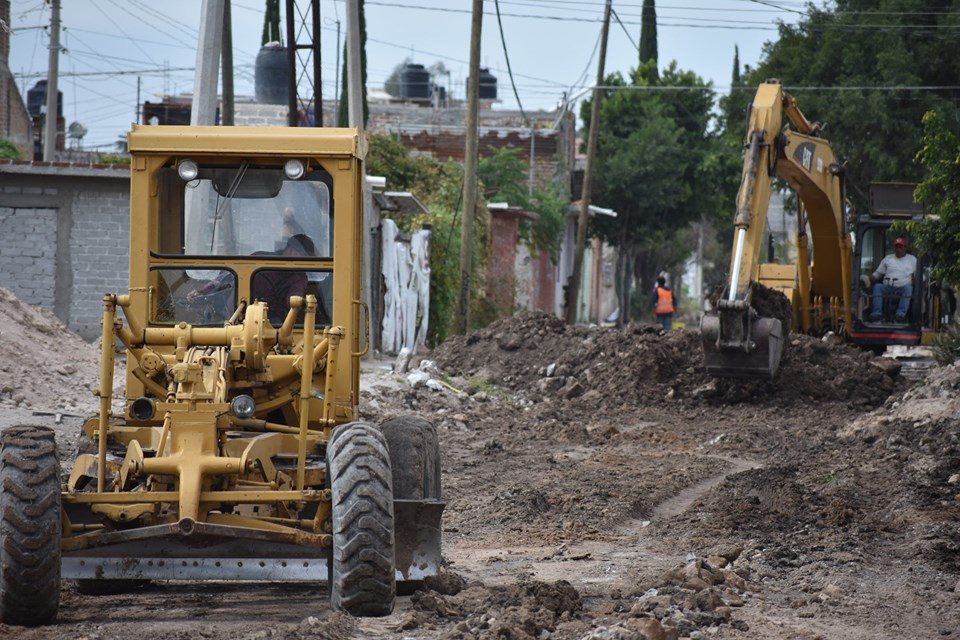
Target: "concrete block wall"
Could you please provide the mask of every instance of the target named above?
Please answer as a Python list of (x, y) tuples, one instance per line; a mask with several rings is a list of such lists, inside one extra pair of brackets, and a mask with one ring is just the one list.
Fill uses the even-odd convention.
[(0, 212), (0, 286), (11, 290), (19, 299), (30, 304), (53, 308), (54, 303), (56, 252), (57, 209), (43, 208), (23, 208), (1, 207)]
[(79, 190), (74, 196), (71, 209), (72, 215), (69, 242), (71, 261), (73, 265), (70, 292), (69, 326), (85, 337), (91, 338), (98, 335), (102, 311), (102, 298), (105, 293), (126, 293), (128, 286), (129, 208), (129, 189), (126, 183), (117, 184), (105, 183), (94, 189)]
[(93, 341), (99, 335), (103, 293), (125, 292), (128, 286), (129, 169), (117, 167), (0, 161), (0, 285), (10, 289), (24, 301), (51, 309), (66, 324), (85, 338)]

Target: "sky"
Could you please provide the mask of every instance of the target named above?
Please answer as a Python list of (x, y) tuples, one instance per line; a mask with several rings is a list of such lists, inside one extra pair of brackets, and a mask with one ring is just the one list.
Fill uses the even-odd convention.
[[(201, 0), (63, 0), (60, 70), (66, 122), (80, 121), (88, 130), (83, 146), (113, 145), (135, 119), (138, 75), (141, 81), (141, 101), (159, 102), (163, 95), (192, 91)], [(596, 51), (601, 25), (604, 0), (499, 0), (504, 38), (522, 106), (528, 110), (555, 108), (565, 92), (574, 96), (590, 85), (596, 77)], [(729, 87), (735, 45), (739, 46), (741, 63), (755, 65), (761, 57), (763, 43), (776, 37), (777, 21), (792, 23), (801, 15), (804, 3), (797, 0), (664, 0), (657, 3), (659, 58), (662, 67), (672, 60), (712, 82), (721, 93)], [(407, 59), (428, 66), (441, 61), (450, 73), (452, 96), (462, 98), (468, 68), (471, 0), (366, 0), (368, 88), (379, 88), (395, 66)], [(10, 66), (23, 93), (47, 73), (48, 45), (49, 4), (43, 0), (12, 0)], [(264, 0), (232, 0), (236, 95), (253, 95), (253, 63), (260, 46)], [(622, 24), (612, 21), (606, 67), (627, 74), (637, 63), (642, 0), (614, 0), (613, 7)], [(498, 78), (500, 109), (518, 108), (510, 86), (493, 0), (485, 0), (480, 61)], [(321, 0), (323, 99), (335, 96), (338, 20), (342, 39), (345, 33), (344, 0)], [(117, 71), (137, 71), (118, 76)], [(70, 73), (100, 74), (74, 76)]]

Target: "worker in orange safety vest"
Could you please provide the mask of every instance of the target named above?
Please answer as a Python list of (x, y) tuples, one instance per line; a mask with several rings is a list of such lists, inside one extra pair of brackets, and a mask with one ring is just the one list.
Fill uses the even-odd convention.
[(664, 331), (669, 331), (672, 327), (672, 321), (673, 315), (676, 310), (676, 298), (674, 293), (667, 284), (664, 276), (657, 277), (657, 285), (651, 299), (656, 322), (661, 325)]

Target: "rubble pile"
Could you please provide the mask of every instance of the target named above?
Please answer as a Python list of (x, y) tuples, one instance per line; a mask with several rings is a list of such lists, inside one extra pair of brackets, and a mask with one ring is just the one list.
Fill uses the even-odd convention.
[(411, 599), (415, 610), (406, 615), (399, 625), (402, 630), (429, 628), (454, 621), (453, 630), (446, 633), (444, 638), (463, 639), (510, 638), (520, 640), (549, 637), (562, 626), (582, 628), (584, 623), (578, 621), (583, 608), (581, 596), (569, 582), (562, 580), (554, 582), (523, 581), (507, 586), (486, 586), (479, 583), (465, 584), (461, 578), (451, 585), (449, 580), (440, 591), (430, 588), (416, 592)]
[(70, 331), (52, 312), (23, 303), (10, 291), (0, 287), (0, 404), (15, 406), (62, 411), (88, 411), (95, 406), (93, 394), (97, 383), (99, 358), (97, 348)]
[(571, 399), (592, 391), (614, 406), (627, 402), (640, 404), (688, 402), (697, 403), (768, 403), (789, 408), (814, 402), (843, 402), (859, 408), (876, 408), (896, 387), (897, 370), (865, 352), (836, 342), (799, 335), (791, 337), (784, 350), (780, 372), (774, 381), (717, 381), (707, 375), (702, 366), (702, 348), (698, 331), (662, 332), (657, 325), (636, 323), (622, 329), (572, 326), (546, 313), (532, 313), (501, 320), (468, 336), (451, 338), (434, 351), (435, 362), (443, 371), (469, 379), (478, 378), (515, 390), (527, 389), (548, 396)]

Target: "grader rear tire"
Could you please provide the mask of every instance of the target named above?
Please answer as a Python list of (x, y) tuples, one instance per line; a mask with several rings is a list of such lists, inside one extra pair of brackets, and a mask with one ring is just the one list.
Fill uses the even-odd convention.
[(331, 488), (333, 549), (330, 567), (330, 597), (332, 607), (355, 616), (383, 616), (392, 613), (396, 593), (395, 576), (393, 493), (389, 453), (381, 431), (366, 423), (351, 423), (338, 428), (327, 449), (328, 476)]
[(57, 458), (54, 434), (50, 429), (34, 426), (18, 426), (5, 429), (0, 436), (0, 622), (13, 625), (34, 626), (49, 624), (55, 620), (59, 606), (61, 561), (61, 502), (60, 469)]
[(389, 449), (393, 481), (394, 498), (405, 500), (441, 500), (441, 471), (438, 436), (435, 426), (429, 421), (421, 417), (407, 415), (390, 419), (380, 425)]

